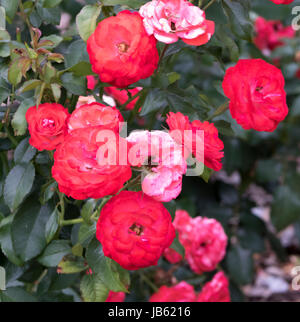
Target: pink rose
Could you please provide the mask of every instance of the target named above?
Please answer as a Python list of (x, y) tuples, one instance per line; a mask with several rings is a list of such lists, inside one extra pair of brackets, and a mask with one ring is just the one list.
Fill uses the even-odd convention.
[(183, 157), (181, 149), (167, 132), (159, 131), (136, 131), (131, 133), (127, 139), (130, 146), (129, 155), (129, 162), (134, 166), (143, 167), (143, 171), (144, 177), (142, 183), (142, 189), (144, 193), (158, 201), (168, 202), (176, 198), (180, 194), (182, 187), (182, 175), (187, 171), (187, 164)]
[(215, 26), (213, 21), (206, 20), (205, 16), (205, 12), (198, 7), (185, 0), (154, 0), (141, 7), (139, 13), (143, 18), (143, 22), (146, 30), (149, 35), (154, 35), (157, 40), (169, 44), (176, 42), (180, 38), (186, 43), (190, 45), (200, 46), (208, 42), (213, 34), (215, 29)]

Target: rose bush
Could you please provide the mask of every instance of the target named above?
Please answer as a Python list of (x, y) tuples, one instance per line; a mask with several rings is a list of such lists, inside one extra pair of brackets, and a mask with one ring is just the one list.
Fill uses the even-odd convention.
[[(0, 290), (0, 301), (76, 301), (99, 302), (145, 301), (156, 302), (218, 302), (241, 301), (250, 298), (249, 290), (257, 281), (266, 258), (272, 257), (272, 263), (287, 262), (288, 256), (298, 259), (300, 241), (299, 102), (300, 43), (295, 30), (289, 25), (293, 6), (300, 5), (300, 1), (258, 0), (125, 0), (119, 1), (11, 0), (0, 2), (0, 160), (0, 266), (6, 269), (6, 290)], [(285, 229), (294, 236), (287, 246)]]

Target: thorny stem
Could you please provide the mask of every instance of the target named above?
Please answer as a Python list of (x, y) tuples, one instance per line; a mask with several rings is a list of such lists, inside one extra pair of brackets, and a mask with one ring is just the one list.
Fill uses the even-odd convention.
[(21, 12), (22, 16), (26, 23), (28, 27), (30, 34), (32, 42), (33, 45), (34, 41), (33, 43), (34, 36), (34, 34), (32, 28), (32, 27), (28, 18), (28, 17), (25, 12), (22, 2), (22, 0), (19, 1), (19, 5)]

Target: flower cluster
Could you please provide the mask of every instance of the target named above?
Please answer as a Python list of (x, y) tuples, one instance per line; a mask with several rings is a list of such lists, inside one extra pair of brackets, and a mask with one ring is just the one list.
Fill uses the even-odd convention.
[[(215, 123), (208, 120), (193, 119), (181, 112), (168, 112), (166, 119), (168, 130), (144, 131), (134, 131), (125, 138), (120, 135), (124, 119), (118, 107), (99, 104), (93, 97), (80, 102), (71, 114), (61, 104), (47, 103), (28, 108), (26, 118), (31, 137), (29, 142), (39, 150), (55, 150), (52, 176), (57, 181), (59, 191), (69, 197), (80, 200), (91, 198), (107, 198), (105, 205), (99, 211), (96, 232), (96, 237), (102, 245), (104, 254), (129, 271), (156, 265), (162, 254), (172, 263), (178, 263), (184, 258), (171, 247), (177, 230), (180, 242), (185, 248), (185, 260), (196, 274), (215, 270), (226, 254), (227, 237), (220, 223), (214, 219), (199, 217), (191, 218), (186, 211), (178, 210), (173, 223), (171, 215), (163, 204), (177, 198), (182, 190), (182, 178), (188, 171), (188, 160), (195, 158), (196, 162), (215, 171), (221, 171), (224, 146)], [(134, 110), (140, 93), (145, 91), (140, 87), (126, 88), (130, 85), (151, 76), (158, 67), (159, 59), (156, 40), (169, 44), (181, 40), (189, 45), (199, 46), (207, 43), (214, 34), (214, 22), (207, 20), (203, 11), (186, 0), (153, 0), (141, 7), (139, 12), (121, 11), (117, 15), (102, 20), (87, 41), (87, 50), (93, 71), (105, 85), (104, 91), (126, 110)], [(229, 100), (228, 104), (232, 118), (246, 130), (274, 131), (288, 114), (283, 75), (278, 68), (260, 59), (242, 59), (236, 65), (227, 69), (223, 82), (224, 93)], [(158, 292), (152, 296), (150, 301), (230, 302), (227, 277), (219, 271), (198, 295), (192, 286), (183, 281), (172, 287), (162, 286)], [(257, 36), (254, 43), (262, 50), (271, 50), (282, 45), (282, 38), (295, 36), (292, 31), (274, 22), (268, 22), (260, 18), (256, 22)], [(89, 93), (94, 90), (98, 81), (91, 75), (87, 78)], [(124, 294), (110, 293), (106, 301), (124, 300)], [(140, 191), (125, 191), (132, 182), (140, 184)], [(286, 4), (292, 1), (272, 1), (278, 4)]]
[[(227, 244), (227, 237), (220, 223), (214, 219), (211, 219), (203, 217), (199, 217), (191, 218), (187, 212), (182, 210), (176, 211), (175, 219), (173, 223), (175, 228), (178, 231), (180, 243), (185, 247), (185, 258), (193, 271), (199, 274), (214, 270), (221, 260), (224, 258)], [(182, 256), (174, 250), (170, 248), (164, 251), (164, 256), (172, 263), (176, 263), (182, 260)]]
[(157, 293), (153, 294), (150, 299), (150, 302), (230, 302), (229, 284), (227, 278), (223, 272), (219, 272), (213, 277), (212, 281), (206, 283), (198, 294), (195, 291), (193, 286), (184, 281), (181, 282), (174, 286), (169, 287), (163, 286), (159, 289)]

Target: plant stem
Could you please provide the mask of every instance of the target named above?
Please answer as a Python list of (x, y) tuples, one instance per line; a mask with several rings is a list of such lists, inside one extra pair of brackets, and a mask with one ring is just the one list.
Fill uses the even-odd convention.
[(161, 55), (160, 55), (157, 68), (156, 73), (157, 74), (159, 70), (161, 64), (167, 49), (168, 49), (169, 45), (170, 44), (166, 44), (163, 49)]
[(202, 10), (205, 10), (209, 8), (216, 0), (211, 0), (208, 4), (204, 6)]
[(135, 99), (140, 96), (143, 91), (142, 89), (141, 91), (140, 91), (133, 96), (132, 96), (123, 104), (119, 106), (119, 108), (120, 110), (125, 109), (127, 105)]
[(157, 292), (158, 290), (157, 286), (145, 275), (143, 273), (139, 272), (139, 274), (142, 280), (151, 287), (154, 292)]
[(25, 12), (22, 2), (22, 0), (20, 0), (19, 3), (19, 7), (21, 11), (21, 13), (28, 27), (30, 34), (32, 42), (32, 46), (34, 43), (34, 34), (32, 28), (32, 27), (28, 18), (28, 17)]
[(218, 116), (224, 113), (229, 108), (229, 104), (230, 103), (226, 102), (219, 107), (217, 109), (211, 116), (206, 119), (206, 121), (210, 121), (211, 120), (217, 116)]
[(77, 219), (64, 220), (63, 219), (60, 223), (61, 226), (72, 225), (76, 224), (81, 223), (84, 221), (83, 218), (75, 218)]
[(63, 221), (64, 222), (65, 207), (64, 200), (64, 194), (60, 192), (57, 194), (59, 194), (59, 198), (60, 202), (59, 200), (60, 209), (59, 214), (60, 224), (61, 226)]

